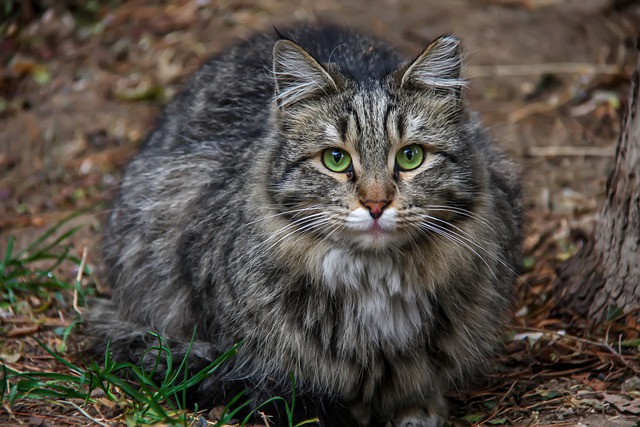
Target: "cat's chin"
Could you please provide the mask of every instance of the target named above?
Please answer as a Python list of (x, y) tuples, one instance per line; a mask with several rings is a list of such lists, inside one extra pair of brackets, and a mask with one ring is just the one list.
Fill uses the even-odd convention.
[(353, 232), (349, 233), (349, 239), (352, 244), (358, 248), (369, 250), (382, 250), (392, 248), (396, 248), (405, 244), (408, 239), (404, 234), (396, 231), (387, 231), (377, 229), (379, 230), (372, 230)]
[(383, 232), (379, 233), (362, 233), (358, 236), (354, 236), (353, 240), (357, 247), (364, 249), (379, 250), (397, 246), (402, 243), (403, 240), (396, 233)]

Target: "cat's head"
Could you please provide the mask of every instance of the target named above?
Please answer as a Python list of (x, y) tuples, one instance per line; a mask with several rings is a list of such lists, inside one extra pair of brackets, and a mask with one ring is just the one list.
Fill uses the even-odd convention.
[(279, 215), (288, 218), (288, 223), (282, 230), (283, 235), (301, 233), (362, 248), (379, 250), (436, 238), (455, 231), (456, 222), (473, 216), (482, 180), (473, 156), (473, 139), (461, 95), (464, 82), (460, 77), (461, 53), (458, 39), (452, 36), (444, 36), (435, 40), (415, 59), (376, 79), (355, 79), (342, 69), (339, 63), (320, 63), (300, 46), (289, 40), (278, 40), (273, 50), (273, 72), (275, 80), (274, 114), (276, 142), (270, 161), (269, 195)]

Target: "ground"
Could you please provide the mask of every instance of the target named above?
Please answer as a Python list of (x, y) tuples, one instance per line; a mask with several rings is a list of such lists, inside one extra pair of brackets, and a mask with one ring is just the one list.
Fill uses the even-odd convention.
[[(458, 425), (634, 426), (640, 410), (638, 387), (632, 383), (639, 373), (637, 316), (618, 316), (610, 323), (596, 327), (552, 317), (552, 285), (557, 265), (572, 255), (594, 224), (613, 156), (630, 76), (636, 60), (635, 42), (640, 29), (640, 6), (637, 1), (587, 0), (371, 0), (292, 2), (281, 0), (59, 1), (9, 1), (0, 12), (0, 228), (0, 254), (7, 252), (8, 235), (15, 236), (18, 249), (71, 213), (90, 207), (71, 222), (84, 225), (69, 240), (70, 253), (80, 258), (86, 248), (88, 265), (99, 265), (99, 229), (118, 184), (121, 168), (134, 154), (166, 102), (202, 60), (237, 39), (296, 21), (330, 21), (359, 28), (388, 40), (413, 57), (434, 37), (447, 32), (461, 36), (466, 54), (465, 76), (470, 79), (469, 102), (481, 115), (493, 138), (522, 166), (527, 214), (525, 247), (527, 268), (519, 280), (512, 335), (488, 383), (450, 396)], [(58, 328), (70, 326), (74, 313), (69, 304), (35, 295), (26, 296), (21, 311), (4, 303), (1, 314), (0, 357), (14, 369), (57, 369), (54, 360), (35, 344), (36, 337), (54, 346), (61, 339)], [(74, 408), (54, 411), (31, 403), (10, 410), (4, 401), (0, 423), (47, 425), (86, 423), (87, 419)], [(79, 281), (109, 292), (96, 273)], [(73, 277), (71, 269), (61, 274)]]

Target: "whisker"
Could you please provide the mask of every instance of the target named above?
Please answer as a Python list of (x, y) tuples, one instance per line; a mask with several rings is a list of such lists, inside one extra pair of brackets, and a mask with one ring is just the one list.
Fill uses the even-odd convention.
[(466, 209), (456, 207), (441, 205), (428, 205), (424, 208), (433, 211), (441, 211), (453, 213), (465, 216), (469, 218), (474, 219), (486, 226), (497, 236), (504, 242), (503, 238), (501, 235), (494, 227), (491, 223), (477, 214), (473, 212)]
[[(318, 213), (299, 218), (294, 221), (290, 222), (284, 226), (279, 229), (264, 240), (261, 244), (261, 246), (267, 243), (271, 240), (278, 237), (284, 233), (289, 231), (293, 229), (292, 233), (295, 232), (297, 227), (301, 225), (304, 227), (308, 224), (305, 223), (311, 223), (322, 217), (326, 214), (323, 213)], [(257, 249), (261, 249), (260, 245)]]
[(297, 229), (293, 230), (280, 238), (266, 249), (267, 252), (274, 248), (278, 244), (293, 234), (297, 232), (314, 231), (320, 228), (331, 221), (325, 218), (324, 219), (313, 221)]
[[(266, 251), (271, 249), (283, 239), (297, 231), (296, 227), (303, 228), (318, 221), (318, 217), (322, 218), (325, 214), (319, 211), (318, 213), (299, 218), (287, 224), (268, 236), (268, 237), (257, 245), (254, 249), (256, 251), (262, 251), (272, 240), (280, 237), (281, 238), (266, 249)], [(243, 261), (240, 257), (233, 261), (233, 263), (237, 264)], [(288, 233), (286, 236), (282, 237), (281, 236), (286, 233)]]
[(448, 230), (430, 222), (420, 222), (420, 225), (431, 231), (456, 243), (467, 249), (477, 256), (487, 267), (490, 272), (495, 280), (497, 278), (491, 267), (485, 258), (483, 257), (474, 249), (467, 243), (463, 240), (457, 237)]
[[(345, 228), (345, 226), (343, 222), (338, 222), (338, 226), (336, 227), (330, 232), (326, 235), (321, 238), (319, 242), (318, 241), (314, 247), (314, 250), (318, 248), (323, 242), (327, 241), (331, 242), (331, 236), (335, 233), (339, 231), (343, 231)], [(332, 218), (328, 218), (329, 221)]]
[(516, 276), (521, 279), (520, 275), (503, 259), (499, 257), (469, 237), (465, 236), (466, 232), (453, 224), (439, 218), (426, 215), (427, 219), (439, 221), (461, 232), (459, 233), (447, 229), (442, 226), (429, 222), (430, 225), (443, 232), (438, 234), (448, 237), (451, 240), (457, 239), (461, 241), (457, 242), (462, 244), (481, 258), (488, 267), (488, 265), (485, 259), (479, 255), (479, 253), (467, 245), (470, 244), (474, 246), (490, 257), (492, 259), (500, 264)]
[(454, 232), (450, 230), (447, 231), (471, 244), (481, 250), (488, 255), (497, 262), (502, 265), (515, 275), (519, 277), (516, 271), (511, 268), (504, 260), (485, 248), (472, 239), (470, 237), (466, 231), (447, 221), (439, 218), (425, 215), (430, 219), (440, 222), (457, 230), (459, 233)]
[[(275, 217), (311, 211), (317, 211), (321, 209), (321, 205), (314, 206), (286, 211), (274, 214), (264, 216), (244, 224), (238, 229), (240, 229), (268, 219), (275, 218)], [(294, 216), (296, 215), (291, 215)]]

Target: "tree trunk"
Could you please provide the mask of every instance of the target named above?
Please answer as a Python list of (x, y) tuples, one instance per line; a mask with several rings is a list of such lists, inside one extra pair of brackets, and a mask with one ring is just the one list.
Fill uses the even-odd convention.
[(580, 249), (577, 254), (559, 267), (557, 280), (555, 285), (559, 303), (557, 307), (560, 312), (577, 314), (584, 318), (596, 321), (601, 321), (614, 310), (622, 309), (625, 313), (640, 307), (640, 56), (637, 67), (632, 78), (631, 91), (622, 124), (615, 157), (615, 168), (608, 177), (606, 187), (606, 198), (602, 206), (594, 234)]

